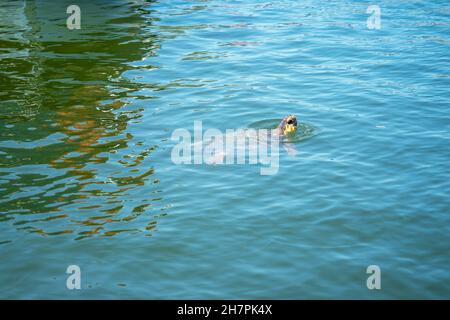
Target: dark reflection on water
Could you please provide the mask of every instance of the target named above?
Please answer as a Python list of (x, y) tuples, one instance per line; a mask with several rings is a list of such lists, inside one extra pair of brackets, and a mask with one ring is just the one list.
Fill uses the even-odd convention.
[[(69, 31), (65, 25), (67, 1), (14, 1), (2, 6), (0, 32), (0, 78), (0, 122), (0, 198), (1, 204), (0, 223), (25, 231), (42, 235), (72, 234), (75, 240), (93, 236), (112, 236), (125, 232), (142, 232), (148, 236), (155, 229), (158, 218), (165, 214), (159, 181), (151, 154), (158, 149), (158, 140), (135, 138), (130, 128), (142, 115), (142, 109), (133, 106), (132, 102), (141, 88), (139, 84), (123, 76), (124, 72), (138, 68), (133, 63), (156, 53), (159, 43), (158, 37), (147, 30), (152, 23), (151, 6), (142, 7), (139, 2), (126, 4), (119, 1), (83, 1), (84, 12), (81, 30)], [(0, 239), (7, 242), (13, 239)]]

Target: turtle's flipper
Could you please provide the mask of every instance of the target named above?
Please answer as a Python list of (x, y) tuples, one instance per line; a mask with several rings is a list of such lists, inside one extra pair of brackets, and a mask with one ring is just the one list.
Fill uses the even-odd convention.
[(283, 147), (285, 151), (286, 151), (289, 156), (294, 157), (297, 155), (297, 151), (294, 144), (288, 143), (283, 143)]

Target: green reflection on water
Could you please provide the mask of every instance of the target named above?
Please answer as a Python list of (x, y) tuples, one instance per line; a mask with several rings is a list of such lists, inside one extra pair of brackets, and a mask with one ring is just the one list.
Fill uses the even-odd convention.
[[(151, 9), (147, 6), (117, 2), (83, 2), (82, 30), (70, 31), (65, 27), (66, 11), (69, 1), (16, 1), (2, 7), (2, 17), (11, 17), (3, 20), (0, 26), (1, 61), (0, 120), (0, 195), (2, 210), (0, 222), (20, 230), (45, 236), (70, 235), (76, 240), (96, 236), (114, 236), (119, 234), (141, 232), (145, 234), (153, 233), (157, 220), (166, 213), (155, 165), (150, 157), (159, 148), (156, 141), (135, 138), (129, 123), (139, 121), (143, 109), (132, 106), (133, 99), (153, 99), (150, 95), (136, 94), (143, 86), (123, 76), (124, 72), (142, 67), (131, 64), (156, 54), (160, 39), (148, 29), (152, 25)], [(163, 90), (169, 85), (153, 84), (148, 88)], [(12, 239), (2, 239), (2, 243), (8, 243)], [(149, 70), (157, 66), (146, 66)]]

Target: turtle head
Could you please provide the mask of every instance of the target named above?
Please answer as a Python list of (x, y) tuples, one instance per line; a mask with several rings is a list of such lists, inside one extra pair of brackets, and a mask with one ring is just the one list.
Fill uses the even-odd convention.
[(297, 120), (295, 115), (289, 115), (282, 120), (279, 126), (283, 135), (288, 135), (296, 132), (297, 128)]

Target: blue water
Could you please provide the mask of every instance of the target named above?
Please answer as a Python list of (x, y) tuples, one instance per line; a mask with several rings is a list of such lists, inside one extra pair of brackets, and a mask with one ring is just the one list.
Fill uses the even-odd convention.
[[(368, 299), (391, 298), (450, 299), (450, 104), (450, 6), (447, 1), (378, 1), (374, 3), (355, 1), (153, 1), (77, 1), (82, 13), (81, 30), (66, 29), (66, 8), (72, 1), (36, 1), (1, 1), (0, 14), (0, 298), (125, 298), (156, 299), (179, 298)], [(308, 138), (294, 142), (295, 157), (281, 150), (277, 175), (261, 176), (258, 165), (176, 165), (171, 161), (172, 133), (177, 127), (192, 130), (194, 121), (201, 120), (205, 128), (246, 128), (276, 121), (289, 114), (296, 114), (304, 128), (309, 128)], [(73, 263), (81, 268), (81, 290), (66, 289), (66, 268)], [(367, 5), (376, 3), (381, 9), (381, 29), (367, 29)], [(381, 290), (368, 290), (366, 267), (377, 264), (381, 270)]]

